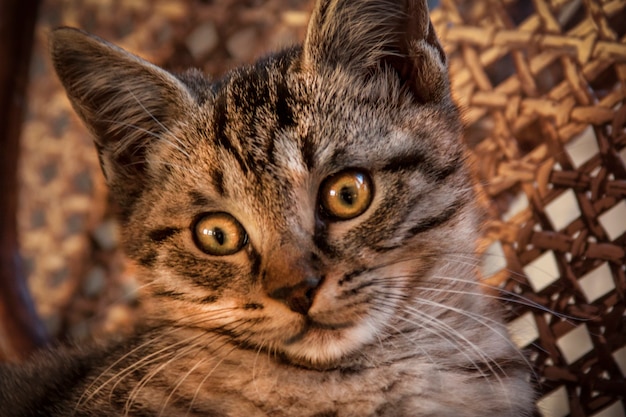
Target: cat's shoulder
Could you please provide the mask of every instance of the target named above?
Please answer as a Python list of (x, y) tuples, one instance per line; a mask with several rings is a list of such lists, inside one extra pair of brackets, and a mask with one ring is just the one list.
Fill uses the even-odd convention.
[(96, 365), (107, 357), (107, 352), (118, 343), (106, 345), (98, 343), (92, 343), (88, 348), (72, 344), (61, 345), (43, 348), (26, 361), (22, 363), (6, 363), (0, 364), (0, 409), (3, 417), (54, 416), (68, 415), (64, 404), (68, 402), (68, 398), (73, 398), (72, 392), (78, 392)]

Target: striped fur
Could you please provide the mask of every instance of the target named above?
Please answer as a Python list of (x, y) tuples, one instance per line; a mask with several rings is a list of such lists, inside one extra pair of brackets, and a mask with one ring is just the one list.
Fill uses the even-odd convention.
[[(21, 375), (8, 397), (0, 393), (0, 407), (27, 398), (13, 415), (36, 415), (37, 406), (49, 415), (216, 416), (522, 416), (530, 414), (532, 399), (526, 362), (510, 341), (494, 307), (475, 278), (474, 244), (480, 219), (464, 157), (459, 117), (449, 95), (445, 58), (430, 24), (425, 2), (414, 0), (319, 0), (304, 45), (272, 56), (252, 66), (234, 70), (222, 80), (211, 84), (197, 70), (176, 77), (95, 37), (68, 28), (52, 33), (51, 49), (55, 66), (75, 108), (94, 135), (107, 180), (122, 209), (120, 214), (126, 252), (139, 265), (153, 308), (134, 338), (74, 352), (48, 354), (24, 370), (12, 369), (0, 375)], [(369, 174), (374, 195), (369, 208), (353, 219), (336, 221), (320, 208), (320, 186), (336, 174), (354, 168)], [(193, 225), (199, 215), (212, 212), (229, 213), (246, 230), (248, 242), (239, 252), (226, 256), (210, 256), (198, 248)], [(38, 379), (37, 366), (61, 367), (63, 377), (41, 386), (33, 400), (29, 387)], [(8, 379), (2, 377), (0, 385), (4, 394)]]

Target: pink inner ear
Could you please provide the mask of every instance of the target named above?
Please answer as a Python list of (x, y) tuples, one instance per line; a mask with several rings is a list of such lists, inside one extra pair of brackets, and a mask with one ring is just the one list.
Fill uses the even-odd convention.
[(185, 85), (168, 72), (97, 37), (73, 28), (61, 28), (53, 31), (50, 36), (51, 53), (55, 69), (75, 110), (94, 137), (101, 163), (109, 185), (125, 212), (145, 187), (146, 152), (157, 144), (169, 144), (180, 147), (175, 140), (167, 138), (178, 119), (189, 113), (193, 105), (193, 99)]

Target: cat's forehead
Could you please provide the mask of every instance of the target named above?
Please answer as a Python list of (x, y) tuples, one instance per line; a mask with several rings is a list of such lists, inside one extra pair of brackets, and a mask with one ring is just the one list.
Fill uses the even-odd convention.
[(308, 96), (302, 85), (297, 82), (287, 70), (288, 64), (283, 60), (273, 58), (271, 62), (258, 64), (254, 67), (244, 67), (232, 72), (223, 80), (215, 85), (212, 99), (203, 105), (198, 130), (202, 132), (204, 137), (202, 145), (208, 147), (218, 163), (229, 169), (240, 173), (245, 178), (257, 178), (279, 166), (284, 169), (285, 164), (295, 167), (293, 158), (301, 138), (306, 135), (301, 118)]
[[(399, 136), (398, 131), (407, 132), (413, 128), (409, 119), (416, 118), (415, 107), (403, 96), (392, 73), (368, 83), (339, 69), (322, 72), (307, 73), (298, 68), (300, 55), (295, 50), (259, 63), (252, 67), (243, 67), (232, 72), (223, 80), (213, 85), (212, 99), (204, 103), (200, 129), (205, 129), (209, 138), (207, 145), (220, 150), (237, 150), (240, 165), (245, 165), (244, 170), (266, 169), (282, 161), (289, 166), (294, 166), (295, 151), (304, 167), (310, 171), (326, 164), (341, 163), (344, 158), (367, 158), (369, 150), (385, 151), (401, 144), (384, 141), (392, 136)], [(416, 116), (422, 120), (418, 130), (429, 130), (431, 112), (423, 112), (427, 117)]]
[(344, 169), (361, 168), (374, 171), (403, 159), (408, 155), (424, 154), (423, 160), (430, 160), (430, 154), (453, 152), (445, 142), (456, 143), (455, 133), (438, 107), (419, 107), (403, 92), (395, 75), (389, 71), (369, 80), (360, 79), (339, 68), (309, 73), (299, 68), (299, 50), (292, 50), (248, 67), (239, 68), (211, 86), (211, 96), (199, 104), (201, 110), (195, 118), (196, 125), (187, 131), (198, 145), (194, 169), (200, 170), (215, 192), (242, 201), (258, 197), (278, 205), (289, 199), (291, 191), (305, 189), (315, 194), (318, 186), (326, 177)]

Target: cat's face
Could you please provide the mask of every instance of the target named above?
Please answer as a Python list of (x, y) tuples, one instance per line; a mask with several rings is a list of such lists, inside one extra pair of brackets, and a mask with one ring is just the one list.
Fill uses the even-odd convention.
[[(107, 179), (122, 208), (122, 229), (127, 252), (140, 266), (160, 319), (177, 326), (197, 327), (229, 336), (235, 344), (280, 354), (293, 362), (312, 367), (335, 366), (365, 345), (385, 338), (387, 332), (420, 325), (410, 318), (420, 298), (431, 302), (420, 307), (434, 316), (444, 297), (431, 289), (443, 284), (437, 275), (448, 268), (445, 254), (471, 252), (476, 227), (471, 191), (460, 145), (458, 116), (449, 99), (443, 57), (422, 6), (409, 18), (390, 1), (321, 2), (315, 11), (304, 46), (234, 72), (212, 85), (195, 71), (177, 78), (97, 39), (69, 29), (56, 32), (53, 52), (58, 72), (76, 109), (95, 135)], [(411, 33), (396, 30), (411, 27)]]
[(332, 361), (376, 337), (402, 302), (411, 297), (414, 287), (441, 254), (453, 250), (459, 238), (446, 235), (457, 232), (459, 208), (468, 202), (467, 188), (458, 188), (459, 148), (455, 144), (456, 125), (440, 109), (415, 107), (408, 97), (398, 98), (398, 84), (392, 92), (381, 91), (376, 84), (353, 87), (358, 80), (337, 81), (327, 78), (281, 74), (271, 63), (254, 71), (235, 73), (209, 100), (189, 111), (189, 117), (160, 136), (160, 142), (151, 153), (148, 170), (155, 177), (149, 182), (128, 222), (127, 245), (146, 268), (155, 290), (171, 307), (177, 321), (222, 328), (241, 341), (322, 362)]

